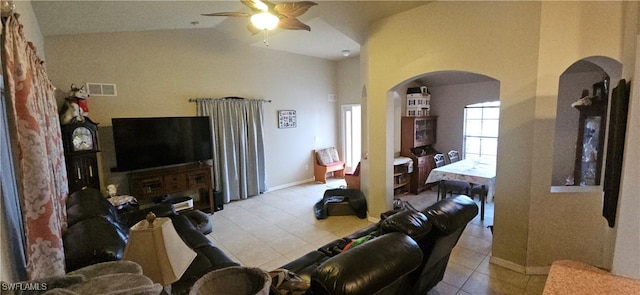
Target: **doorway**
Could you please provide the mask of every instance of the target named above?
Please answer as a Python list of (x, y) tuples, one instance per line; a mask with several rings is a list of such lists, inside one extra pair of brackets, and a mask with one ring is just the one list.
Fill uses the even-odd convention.
[(346, 164), (346, 169), (349, 171), (353, 171), (359, 162), (361, 153), (361, 104), (348, 104), (342, 106), (342, 120), (343, 148), (344, 160)]

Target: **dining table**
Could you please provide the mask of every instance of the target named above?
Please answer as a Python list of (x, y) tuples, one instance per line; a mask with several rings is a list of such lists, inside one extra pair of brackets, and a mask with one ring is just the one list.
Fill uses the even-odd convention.
[[(467, 158), (462, 160), (439, 167), (432, 169), (427, 178), (426, 183), (437, 183), (443, 180), (449, 180), (466, 182), (472, 184), (485, 186), (487, 191), (486, 200), (483, 200), (483, 196), (481, 196), (481, 206), (484, 212), (484, 201), (490, 202), (493, 200), (495, 189), (496, 168), (495, 159), (477, 158)], [(484, 220), (484, 215), (480, 217)]]

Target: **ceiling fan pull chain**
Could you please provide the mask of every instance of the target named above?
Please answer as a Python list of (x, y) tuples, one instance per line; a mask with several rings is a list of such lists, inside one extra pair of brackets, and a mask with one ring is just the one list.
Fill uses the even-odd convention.
[(266, 46), (269, 47), (270, 45), (268, 41), (268, 31), (269, 30), (265, 29), (263, 31), (263, 41)]

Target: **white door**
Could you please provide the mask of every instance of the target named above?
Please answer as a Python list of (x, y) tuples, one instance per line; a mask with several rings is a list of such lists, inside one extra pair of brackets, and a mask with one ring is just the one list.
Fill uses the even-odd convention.
[(343, 143), (344, 150), (343, 152), (347, 170), (351, 171), (355, 169), (360, 160), (361, 150), (361, 106), (357, 104), (342, 105), (343, 139), (344, 145)]

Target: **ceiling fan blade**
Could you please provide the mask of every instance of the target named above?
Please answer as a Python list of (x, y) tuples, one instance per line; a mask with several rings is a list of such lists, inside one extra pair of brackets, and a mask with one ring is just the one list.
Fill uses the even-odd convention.
[(280, 3), (276, 4), (274, 10), (281, 15), (294, 18), (299, 16), (305, 13), (311, 7), (318, 4), (311, 1), (302, 1), (300, 2), (288, 2)]
[(279, 22), (278, 25), (279, 28), (291, 30), (305, 30), (310, 31), (310, 27), (302, 22), (295, 18), (282, 17)]
[(273, 3), (269, 1), (265, 0), (261, 0), (259, 1), (263, 3), (268, 7), (268, 11), (271, 12), (273, 12), (276, 5), (276, 4)]
[(241, 12), (221, 12), (217, 13), (201, 14), (204, 16), (222, 16), (239, 17), (247, 17), (251, 16), (250, 14)]
[(272, 3), (267, 1), (253, 0), (240, 0), (240, 2), (251, 9), (252, 9), (253, 13), (268, 11), (272, 11), (275, 5)]

